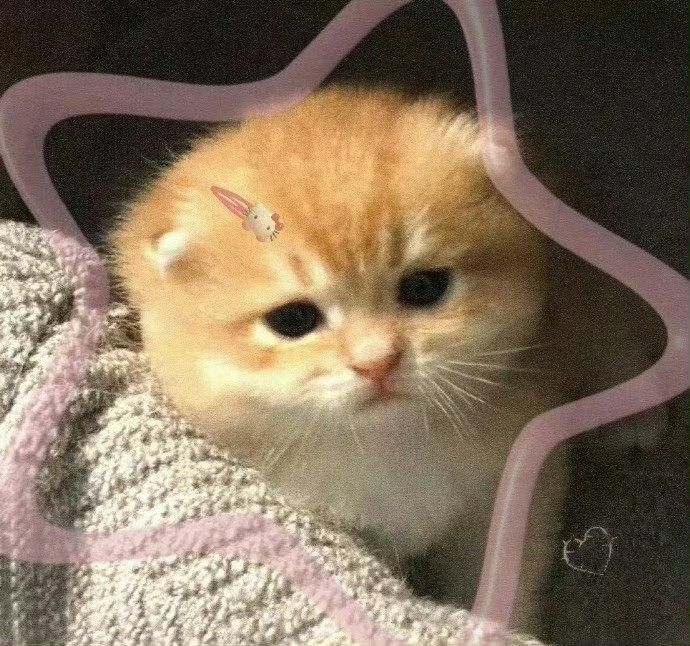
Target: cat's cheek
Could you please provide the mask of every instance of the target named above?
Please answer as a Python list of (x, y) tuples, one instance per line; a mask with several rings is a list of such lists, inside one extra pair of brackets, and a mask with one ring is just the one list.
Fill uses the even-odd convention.
[(502, 276), (498, 279), (486, 282), (478, 292), (474, 302), (465, 312), (468, 325), (473, 326), (480, 334), (484, 326), (490, 334), (493, 330), (504, 330), (516, 335), (529, 334), (542, 316), (544, 304), (544, 298), (541, 283), (534, 281), (525, 281), (519, 277), (514, 278)]

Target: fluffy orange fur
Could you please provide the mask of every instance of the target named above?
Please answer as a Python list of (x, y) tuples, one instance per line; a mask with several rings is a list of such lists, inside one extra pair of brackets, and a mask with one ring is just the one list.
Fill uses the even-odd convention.
[[(543, 240), (495, 190), (482, 169), (480, 130), (475, 120), (441, 99), (411, 100), (392, 92), (333, 89), (318, 93), (288, 112), (219, 129), (174, 163), (128, 209), (112, 235), (117, 272), (140, 316), (145, 349), (166, 390), (189, 419), (243, 460), (255, 465), (290, 495), (368, 536), (384, 555), (405, 559), (452, 543), (450, 551), (463, 556), (440, 596), (467, 604), (478, 572), (493, 495), (509, 446), (525, 422), (555, 399), (544, 379), (528, 371), (534, 366), (526, 347), (539, 344), (544, 330), (545, 252)], [(559, 465), (550, 477), (549, 500), (536, 506), (534, 528), (550, 538), (530, 538), (519, 624), (532, 628), (534, 592), (550, 555), (564, 470)], [(280, 213), (286, 227), (274, 241), (260, 244), (215, 197), (210, 188), (218, 185)], [(413, 309), (395, 300), (401, 278), (422, 269), (448, 269), (452, 278), (447, 295), (435, 307)], [(265, 314), (295, 300), (313, 302), (324, 314), (325, 324), (299, 339), (283, 339), (266, 326)], [(352, 365), (393, 351), (402, 357), (390, 379), (391, 396), (378, 400)]]

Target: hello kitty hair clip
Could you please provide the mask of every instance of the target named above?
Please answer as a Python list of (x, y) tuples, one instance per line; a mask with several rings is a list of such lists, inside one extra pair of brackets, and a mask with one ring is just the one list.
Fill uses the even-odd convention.
[(238, 194), (216, 186), (212, 186), (211, 191), (227, 209), (242, 219), (244, 229), (252, 231), (260, 243), (275, 239), (280, 231), (284, 228), (284, 224), (280, 216), (261, 203), (252, 204)]

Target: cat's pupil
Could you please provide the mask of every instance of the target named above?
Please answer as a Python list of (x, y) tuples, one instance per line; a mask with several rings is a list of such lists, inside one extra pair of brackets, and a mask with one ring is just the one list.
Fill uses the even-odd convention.
[(306, 335), (318, 327), (323, 322), (323, 316), (319, 308), (314, 304), (307, 301), (289, 303), (270, 312), (265, 317), (265, 322), (274, 331), (283, 336), (290, 338), (297, 338)]
[(417, 271), (402, 278), (398, 287), (398, 299), (401, 304), (411, 307), (428, 307), (437, 304), (444, 296), (448, 288), (450, 280), (450, 269), (438, 269), (436, 270)]

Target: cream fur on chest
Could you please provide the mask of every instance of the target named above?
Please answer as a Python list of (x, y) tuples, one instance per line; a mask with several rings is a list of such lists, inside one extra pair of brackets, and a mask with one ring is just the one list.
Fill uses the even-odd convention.
[(447, 431), (434, 434), (418, 407), (410, 406), (378, 415), (353, 428), (345, 424), (335, 424), (321, 441), (301, 450), (274, 472), (272, 479), (278, 486), (303, 504), (326, 511), (345, 526), (361, 530), (374, 539), (380, 549), (393, 552), (398, 559), (421, 554), (447, 534), (461, 517), (485, 516), (490, 512), (493, 502), (493, 490), (502, 469), (504, 446), (492, 451), (480, 443), (463, 443)]

